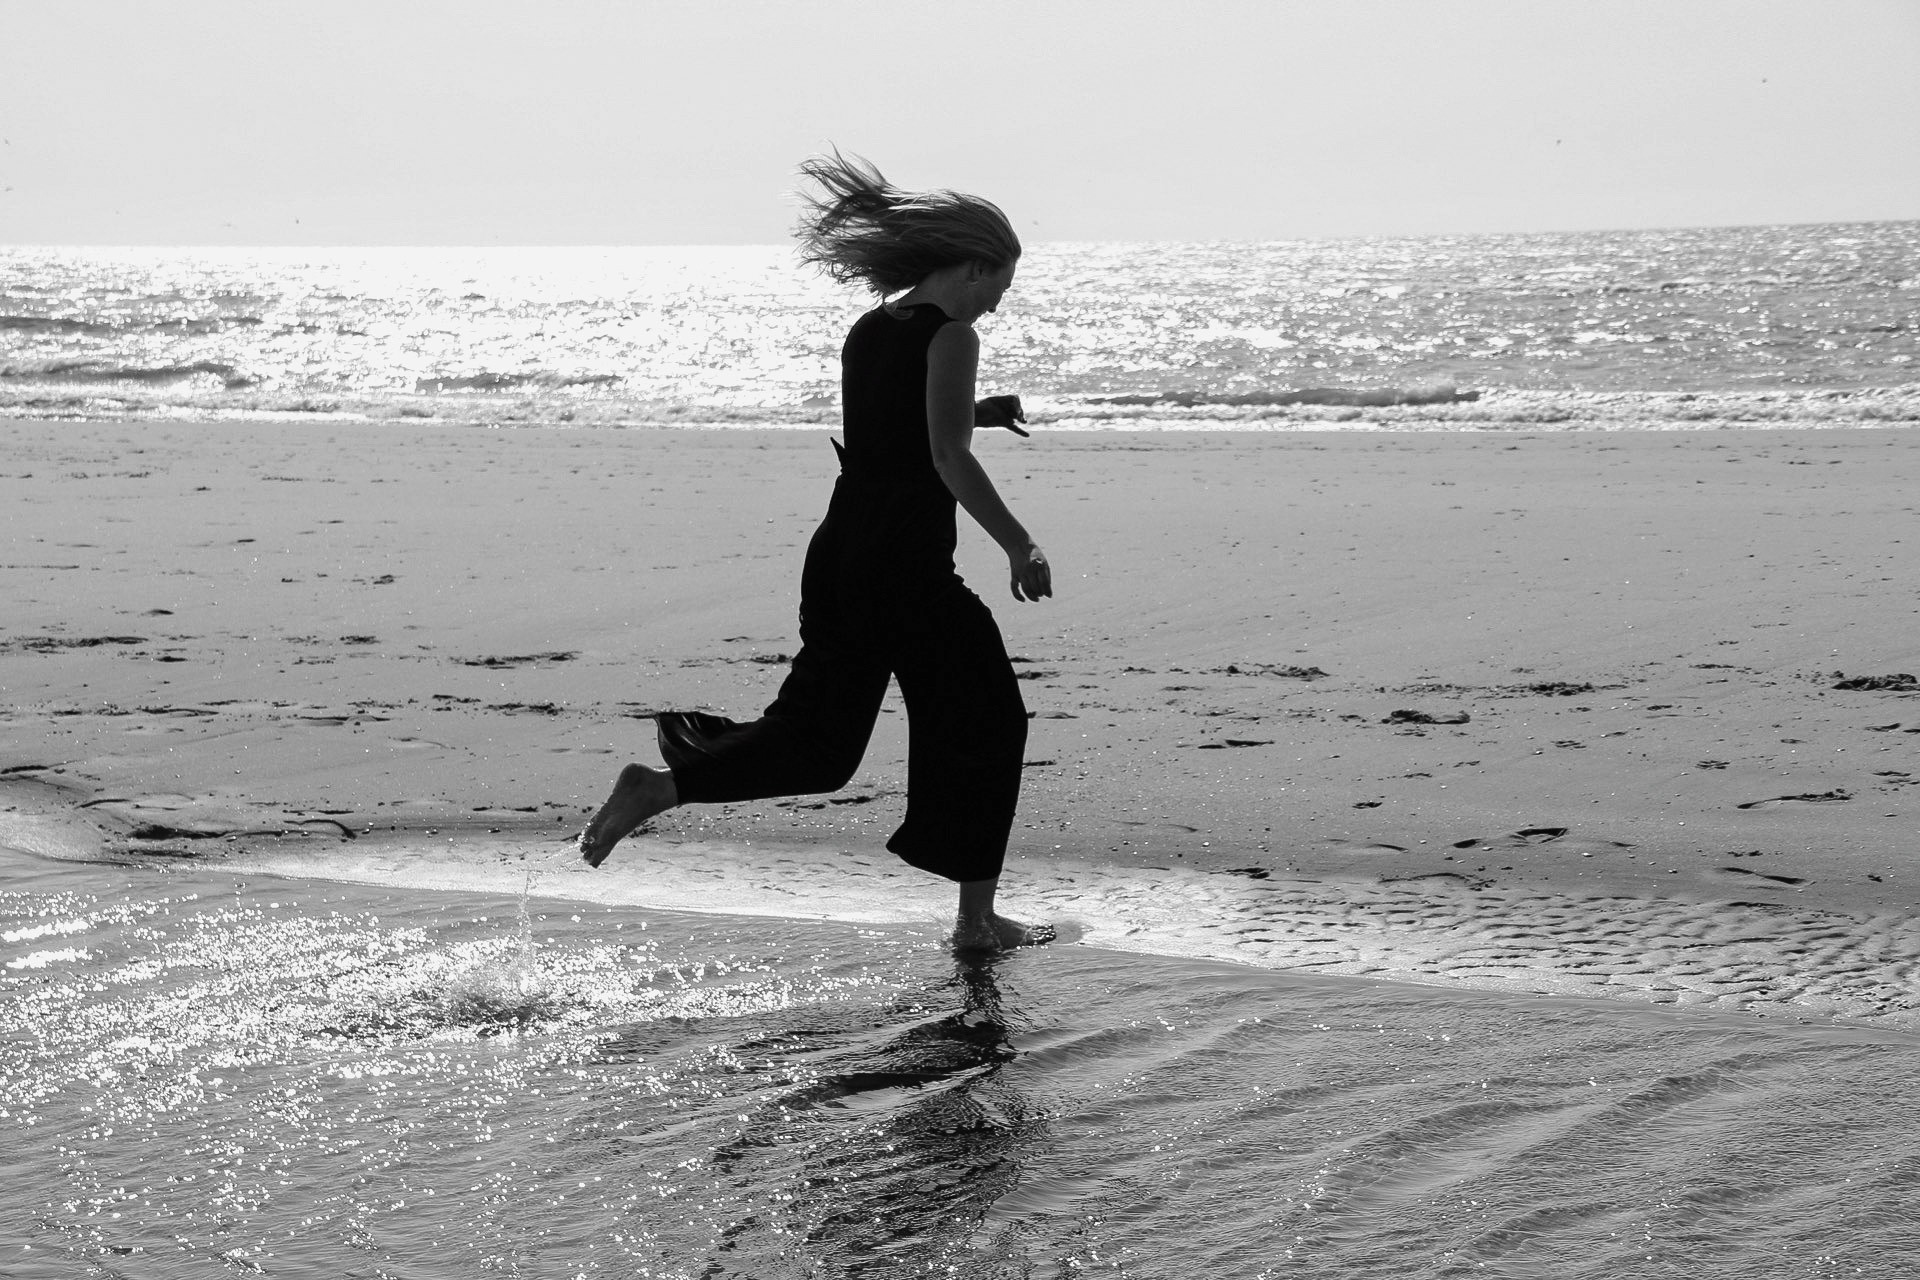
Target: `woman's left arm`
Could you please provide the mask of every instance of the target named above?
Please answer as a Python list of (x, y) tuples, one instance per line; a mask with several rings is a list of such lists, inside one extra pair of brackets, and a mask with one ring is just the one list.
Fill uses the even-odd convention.
[(1043, 552), (1009, 510), (971, 450), (975, 411), (974, 397), (978, 360), (978, 337), (969, 325), (955, 321), (940, 328), (929, 347), (926, 401), (930, 447), (935, 468), (954, 497), (1007, 554), (1015, 599), (1037, 600), (1051, 595), (1050, 567)]

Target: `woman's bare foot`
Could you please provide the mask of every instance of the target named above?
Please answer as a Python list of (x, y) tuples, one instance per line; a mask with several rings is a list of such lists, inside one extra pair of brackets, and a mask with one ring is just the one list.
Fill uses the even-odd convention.
[(1023, 946), (1041, 945), (1054, 939), (1055, 933), (1051, 925), (1029, 926), (999, 915), (994, 909), (997, 882), (996, 878), (964, 882), (959, 885), (959, 902), (955, 928), (951, 941), (955, 952), (1001, 951)]
[(618, 843), (648, 819), (677, 805), (678, 795), (671, 772), (630, 763), (621, 772), (610, 794), (577, 839), (582, 857), (591, 867), (598, 867)]
[(1055, 930), (1050, 924), (1026, 925), (995, 913), (984, 917), (963, 915), (958, 918), (951, 941), (955, 951), (1001, 951), (1018, 947), (1043, 945), (1055, 939)]

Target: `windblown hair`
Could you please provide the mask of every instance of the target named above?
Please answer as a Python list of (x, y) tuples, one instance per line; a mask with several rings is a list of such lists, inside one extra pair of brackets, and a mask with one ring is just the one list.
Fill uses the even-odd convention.
[(800, 258), (842, 283), (861, 283), (882, 298), (908, 290), (935, 271), (975, 260), (995, 270), (1017, 261), (1023, 249), (1008, 219), (996, 205), (978, 197), (948, 190), (905, 192), (891, 185), (871, 162), (843, 157), (836, 149), (832, 157), (814, 157), (801, 164), (802, 175), (817, 184), (822, 194), (802, 193), (804, 211), (797, 231)]

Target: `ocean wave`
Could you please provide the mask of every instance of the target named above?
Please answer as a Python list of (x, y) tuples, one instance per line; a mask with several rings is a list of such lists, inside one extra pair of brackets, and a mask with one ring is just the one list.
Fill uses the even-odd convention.
[(218, 378), (225, 389), (233, 390), (256, 385), (260, 380), (228, 363), (207, 360), (153, 365), (122, 364), (111, 360), (83, 358), (61, 358), (0, 365), (0, 382), (40, 382), (75, 384), (126, 383), (156, 385), (188, 383), (207, 378)]
[[(1491, 387), (1394, 398), (1357, 390), (1304, 398), (1288, 391), (1228, 397), (1029, 396), (1026, 402), (1031, 430), (1128, 431), (1504, 431), (1804, 429), (1920, 426), (1920, 383), (1888, 388), (1689, 392), (1543, 391)], [(819, 397), (769, 404), (714, 404), (606, 394), (575, 396), (539, 391), (491, 395), (463, 389), (440, 392), (321, 394), (248, 385), (212, 390), (210, 368), (201, 382), (127, 379), (0, 382), (0, 416), (120, 420), (159, 416), (177, 420), (326, 419), (571, 428), (832, 429), (841, 423), (838, 403)]]
[(230, 329), (256, 326), (264, 323), (260, 317), (248, 315), (229, 316), (155, 317), (113, 314), (87, 319), (62, 316), (16, 314), (0, 314), (0, 331), (38, 335), (84, 335), (123, 338), (145, 334), (198, 336), (221, 333)]
[(91, 321), (52, 316), (0, 314), (0, 330), (24, 333), (65, 335), (80, 334), (96, 334), (114, 332), (120, 327), (108, 321)]
[(1884, 388), (1690, 392), (1587, 392), (1489, 388), (1448, 400), (1404, 400), (1366, 405), (1340, 402), (1147, 404), (1049, 402), (1029, 404), (1030, 423), (1073, 429), (1301, 430), (1322, 429), (1424, 430), (1708, 430), (1750, 428), (1920, 427), (1920, 383)]
[(1242, 392), (1218, 392), (1202, 390), (1173, 390), (1088, 397), (1088, 403), (1121, 406), (1175, 406), (1185, 408), (1204, 406), (1270, 407), (1300, 405), (1376, 407), (1471, 402), (1480, 399), (1480, 390), (1458, 390), (1451, 386), (1419, 388), (1319, 388)]
[(453, 392), (484, 392), (535, 389), (559, 390), (578, 387), (603, 387), (615, 385), (623, 381), (622, 375), (604, 373), (588, 374), (566, 374), (544, 371), (525, 373), (507, 373), (483, 371), (473, 374), (416, 378), (414, 386), (415, 393), (426, 394)]

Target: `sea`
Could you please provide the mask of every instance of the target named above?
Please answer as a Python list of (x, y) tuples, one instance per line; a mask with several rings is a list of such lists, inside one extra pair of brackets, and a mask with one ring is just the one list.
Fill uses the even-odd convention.
[[(1035, 244), (1001, 313), (983, 320), (983, 391), (1022, 394), (1035, 422), (1072, 429), (1445, 429), (1891, 425), (1920, 418), (1920, 222), (1254, 243)], [(838, 341), (869, 299), (802, 269), (783, 245), (656, 248), (418, 249), (0, 248), (0, 415), (59, 417), (335, 417), (507, 424), (829, 426), (838, 421)]]
[[(43, 842), (0, 822), (0, 1277), (659, 1278), (1367, 1278), (1909, 1277), (1920, 1254), (1920, 1026), (1871, 1009), (1912, 1004), (1912, 923), (1686, 917), (1665, 987), (1471, 990), (1426, 976), (1323, 972), (1370, 919), (1472, 964), (1537, 932), (1568, 940), (1568, 974), (1634, 969), (1619, 904), (1511, 906), (1553, 917), (1444, 937), (1430, 902), (1304, 915), (1275, 882), (1203, 889), (1197, 878), (1110, 869), (1073, 887), (1076, 912), (1178, 916), (1247, 940), (1230, 964), (1153, 943), (1112, 950), (1076, 935), (998, 956), (955, 955), (931, 915), (889, 920), (810, 909), (737, 911), (719, 855), (694, 902), (590, 899), (552, 870), (462, 876), (456, 847), (431, 877), (174, 857), (115, 855)], [(1262, 431), (1846, 428), (1920, 423), (1920, 222), (1255, 244), (1035, 244), (1001, 313), (983, 320), (984, 391), (1022, 394), (1036, 429)], [(800, 271), (783, 247), (581, 249), (0, 249), (0, 420), (357, 420), (589, 430), (831, 427), (839, 334), (868, 302)], [(1766, 984), (1834, 999), (1754, 1008), (1684, 998), (1691, 982), (1734, 990), (1771, 927)]]

